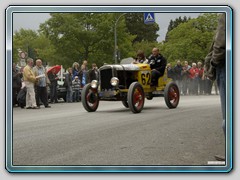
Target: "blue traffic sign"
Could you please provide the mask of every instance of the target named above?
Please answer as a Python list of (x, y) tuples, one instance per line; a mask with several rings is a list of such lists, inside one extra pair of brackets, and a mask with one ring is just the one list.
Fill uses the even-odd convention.
[(155, 21), (154, 13), (144, 13), (144, 23), (147, 24), (153, 24)]

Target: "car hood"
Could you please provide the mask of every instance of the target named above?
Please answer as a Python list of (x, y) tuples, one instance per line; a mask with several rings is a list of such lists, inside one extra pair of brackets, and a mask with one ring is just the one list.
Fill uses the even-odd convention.
[(150, 70), (150, 65), (148, 64), (123, 64), (121, 65), (116, 64), (112, 65), (105, 65), (99, 68), (100, 71), (106, 69), (111, 69), (122, 70), (133, 71), (146, 70)]

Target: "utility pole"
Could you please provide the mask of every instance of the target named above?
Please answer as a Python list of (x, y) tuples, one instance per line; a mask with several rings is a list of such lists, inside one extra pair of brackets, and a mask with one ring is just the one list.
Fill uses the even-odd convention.
[(114, 41), (115, 39), (114, 52), (115, 64), (117, 64), (117, 55), (118, 57), (117, 52), (118, 49), (117, 44), (117, 24), (120, 18), (126, 14), (127, 13), (124, 13), (120, 15), (115, 22), (114, 26), (115, 24), (114, 29)]

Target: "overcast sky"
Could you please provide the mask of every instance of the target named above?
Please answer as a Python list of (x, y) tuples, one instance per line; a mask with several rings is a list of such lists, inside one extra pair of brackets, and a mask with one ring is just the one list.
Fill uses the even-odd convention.
[[(42, 23), (46, 21), (51, 16), (47, 13), (14, 13), (13, 16), (13, 32), (20, 29), (21, 28), (27, 29), (38, 30), (39, 28), (40, 23)], [(165, 37), (168, 27), (169, 23), (171, 19), (174, 20), (180, 16), (184, 17), (185, 16), (193, 18), (196, 18), (201, 13), (155, 13), (155, 22), (159, 24), (160, 30), (158, 33), (160, 35), (157, 40), (160, 42), (165, 39)]]

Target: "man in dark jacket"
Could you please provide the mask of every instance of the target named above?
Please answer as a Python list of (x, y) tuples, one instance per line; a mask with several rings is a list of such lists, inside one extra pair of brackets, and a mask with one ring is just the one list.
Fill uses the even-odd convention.
[(16, 69), (16, 65), (17, 64), (13, 63), (12, 75), (13, 79), (12, 83), (13, 89), (13, 94), (12, 98), (13, 102), (13, 107), (16, 103), (17, 105), (17, 95), (19, 92), (21, 88), (22, 83), (21, 79), (22, 77), (22, 73), (18, 70)]
[(99, 72), (96, 64), (94, 63), (92, 64), (92, 68), (93, 69), (89, 70), (89, 82), (91, 82), (93, 80), (98, 80), (99, 78)]
[(176, 76), (173, 68), (172, 67), (171, 63), (168, 63), (166, 67), (167, 71), (167, 77), (173, 79), (171, 80), (175, 81)]
[(73, 93), (72, 84), (72, 68), (68, 68), (68, 74), (67, 72), (65, 80), (66, 82), (66, 88), (67, 92), (66, 97), (66, 102), (71, 103), (72, 103), (72, 97)]
[(178, 60), (176, 66), (174, 67), (174, 71), (176, 76), (175, 77), (176, 84), (177, 84), (181, 92), (182, 86), (182, 67), (181, 62), (182, 61)]
[[(222, 126), (224, 133), (225, 136), (226, 132), (226, 124), (225, 120), (226, 108), (226, 101), (225, 103), (226, 95), (226, 72), (225, 68), (226, 58), (225, 59), (226, 51), (226, 43), (225, 39), (226, 31), (225, 13), (222, 13), (219, 19), (216, 35), (215, 36), (211, 47), (210, 52), (205, 59), (205, 72), (207, 76), (212, 77), (216, 77), (217, 83), (219, 88), (221, 104), (223, 121), (222, 122)], [(226, 157), (214, 156), (218, 160), (224, 161)]]
[(158, 83), (158, 78), (164, 75), (164, 72), (167, 64), (167, 60), (161, 55), (158, 48), (153, 48), (152, 53), (148, 59), (148, 65), (149, 63), (152, 70), (152, 74), (151, 72), (152, 76), (151, 78), (152, 80), (152, 85), (157, 85)]
[(52, 71), (48, 73), (48, 77), (50, 81), (50, 97), (51, 103), (58, 103), (57, 87), (58, 76), (57, 76), (54, 68)]

